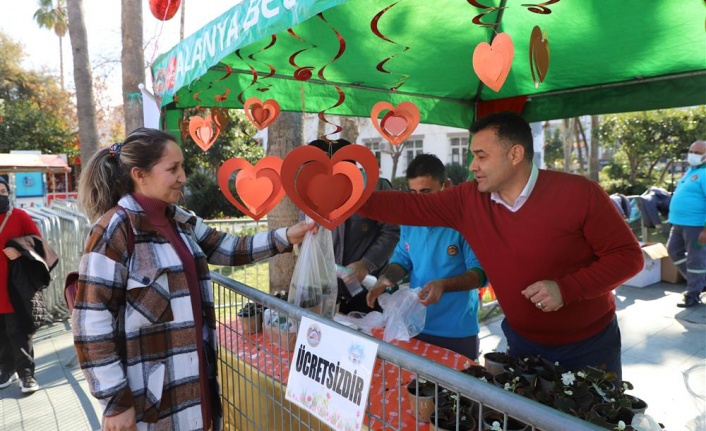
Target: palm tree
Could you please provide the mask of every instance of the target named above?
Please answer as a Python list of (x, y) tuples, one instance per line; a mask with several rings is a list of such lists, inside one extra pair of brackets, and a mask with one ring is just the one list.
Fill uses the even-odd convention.
[(53, 0), (39, 0), (40, 9), (35, 12), (34, 18), (40, 28), (44, 28), (53, 30), (59, 39), (60, 71), (60, 77), (61, 89), (64, 90), (64, 75), (63, 52), (63, 38), (66, 34), (68, 30), (68, 24), (67, 20), (65, 0), (56, 0), (56, 6)]
[(143, 39), (142, 0), (122, 0), (121, 11), (122, 55), (121, 53), (122, 75), (123, 107), (126, 133), (144, 125), (143, 110), (143, 104), (150, 102), (143, 99), (142, 104), (136, 103), (131, 96), (135, 93), (139, 93), (138, 85), (145, 81), (145, 65)]
[(76, 89), (77, 113), (81, 155), (81, 161), (85, 164), (97, 150), (98, 142), (98, 135), (96, 121), (93, 81), (89, 59), (86, 29), (82, 4), (82, 0), (67, 0), (68, 27), (72, 50), (74, 70), (74, 81)]

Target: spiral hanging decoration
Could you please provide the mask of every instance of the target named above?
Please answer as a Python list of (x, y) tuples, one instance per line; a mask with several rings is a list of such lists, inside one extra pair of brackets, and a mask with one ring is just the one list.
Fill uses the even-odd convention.
[[(318, 48), (318, 46), (314, 44), (310, 44), (310, 46), (295, 52), (289, 58), (289, 64), (295, 68), (295, 71), (293, 75), (296, 80), (301, 81), (308, 81), (313, 75), (313, 70), (316, 69), (312, 66), (299, 66), (296, 62), (296, 57), (303, 52), (313, 48)], [(289, 34), (296, 39), (302, 42), (308, 43), (303, 38), (298, 35), (290, 28), (288, 31)]]
[(480, 26), (487, 27), (495, 27), (496, 23), (486, 23), (482, 21), (484, 16), (495, 12), (506, 8), (504, 7), (487, 6), (480, 3), (476, 0), (467, 0), (467, 2), (473, 6), (487, 11), (476, 16), (472, 19), (472, 23)]
[[(266, 65), (269, 72), (260, 78), (256, 69), (252, 66), (250, 62), (246, 61), (243, 57), (240, 49), (236, 50), (235, 54), (245, 63), (250, 70), (253, 77), (249, 85), (240, 92), (237, 99), (244, 105), (244, 93), (249, 89), (257, 84), (261, 79), (265, 79), (274, 75), (276, 70), (272, 64), (260, 61), (255, 58), (256, 55), (265, 51), (270, 48), (276, 43), (277, 37), (273, 34), (269, 43), (264, 47), (246, 57), (254, 62), (260, 62)], [(261, 84), (256, 90), (260, 92), (264, 92), (268, 91), (272, 84)]]
[(561, 0), (549, 0), (542, 3), (534, 4), (522, 4), (521, 7), (527, 7), (529, 11), (538, 14), (547, 15), (552, 13), (551, 9), (546, 6), (558, 3)]
[[(400, 2), (396, 2), (379, 11), (373, 18), (371, 22), (371, 30), (377, 37), (387, 42), (404, 47), (402, 51), (387, 57), (377, 64), (376, 68), (380, 73), (393, 74), (393, 72), (388, 71), (385, 67), (386, 63), (396, 57), (408, 51), (410, 47), (398, 43), (383, 35), (378, 26), (379, 21), (386, 12), (399, 3)], [(397, 73), (402, 77), (389, 90), (394, 92), (399, 89), (405, 82), (409, 75)]]
[[(321, 12), (317, 15), (322, 21), (329, 25), (337, 37), (339, 44), (339, 48), (335, 56), (326, 64), (320, 68), (317, 75), (322, 81), (326, 82), (325, 73), (326, 68), (340, 58), (345, 51), (346, 47), (346, 43), (343, 37), (325, 18)], [(333, 105), (319, 112), (318, 115), (319, 120), (325, 123), (333, 125), (336, 129), (332, 132), (325, 135), (326, 136), (338, 133), (343, 129), (340, 125), (329, 122), (324, 115), (327, 110), (333, 109), (341, 105), (345, 99), (345, 94), (340, 87), (333, 83), (333, 85), (339, 95), (337, 102)]]

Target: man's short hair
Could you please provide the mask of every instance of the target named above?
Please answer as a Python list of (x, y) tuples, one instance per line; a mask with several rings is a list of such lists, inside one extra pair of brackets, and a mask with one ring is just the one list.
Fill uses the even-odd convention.
[(515, 145), (520, 145), (524, 147), (526, 160), (532, 161), (534, 156), (534, 148), (533, 137), (530, 125), (524, 118), (515, 112), (507, 111), (503, 111), (486, 116), (475, 121), (470, 128), (470, 133), (474, 134), (487, 129), (494, 129), (497, 135), (500, 140), (507, 143), (509, 147)]
[(446, 180), (446, 170), (444, 165), (438, 157), (432, 154), (427, 154), (423, 153), (417, 155), (410, 163), (406, 172), (406, 178), (409, 179), (426, 176), (430, 176), (434, 179), (439, 181), (443, 185)]

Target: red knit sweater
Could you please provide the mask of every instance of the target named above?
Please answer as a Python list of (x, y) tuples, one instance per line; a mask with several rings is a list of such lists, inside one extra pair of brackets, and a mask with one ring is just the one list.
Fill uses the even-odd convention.
[[(10, 301), (8, 289), (8, 269), (9, 259), (2, 251), (5, 247), (6, 242), (11, 239), (28, 235), (41, 235), (36, 225), (25, 211), (17, 208), (13, 208), (12, 213), (5, 226), (0, 234), (0, 314), (13, 313), (14, 309)], [(0, 225), (5, 219), (8, 213), (0, 213)]]
[[(598, 185), (580, 176), (551, 171), (540, 170), (536, 184), (526, 203), (515, 213), (490, 199), (490, 193), (479, 192), (475, 180), (434, 194), (413, 194), (398, 192), (376, 192), (358, 212), (365, 217), (406, 225), (448, 226), (462, 233), (482, 264), (510, 326), (521, 335), (535, 342), (547, 345), (565, 344), (582, 340), (598, 333), (610, 323), (615, 314), (615, 301), (611, 291), (643, 268), (643, 255), (635, 237), (606, 194)], [(521, 294), (528, 285), (541, 280), (554, 280), (559, 284), (565, 305), (557, 312), (542, 312)]]

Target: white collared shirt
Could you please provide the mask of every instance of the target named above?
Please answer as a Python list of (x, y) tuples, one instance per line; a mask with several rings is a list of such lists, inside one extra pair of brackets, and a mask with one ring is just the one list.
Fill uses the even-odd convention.
[(512, 212), (516, 212), (522, 207), (529, 197), (536, 183), (538, 176), (538, 169), (536, 165), (532, 164), (532, 168), (530, 176), (527, 183), (513, 205), (507, 204), (500, 196), (497, 192), (492, 192), (490, 197), (492, 201), (503, 205)]

